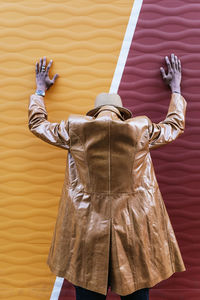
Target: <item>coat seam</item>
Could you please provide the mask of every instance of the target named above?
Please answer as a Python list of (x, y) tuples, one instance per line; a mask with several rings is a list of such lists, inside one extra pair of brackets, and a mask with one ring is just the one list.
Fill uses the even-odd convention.
[(163, 216), (164, 218), (164, 222), (165, 230), (167, 237), (169, 251), (171, 264), (172, 269), (173, 273), (175, 271), (174, 268), (172, 259), (171, 246), (169, 237), (167, 227), (166, 221), (166, 217), (164, 215), (164, 206), (163, 208), (164, 203), (161, 201), (160, 201), (161, 203)]
[(110, 144), (110, 137), (111, 139), (110, 134), (110, 121), (108, 121), (108, 125), (109, 137), (109, 150), (108, 161), (109, 159), (108, 163), (109, 167), (108, 182), (108, 192), (109, 196), (110, 210), (109, 215), (110, 219), (112, 217), (111, 214), (112, 214), (111, 209), (111, 204), (110, 195), (111, 191), (110, 189), (111, 173), (111, 152), (110, 147), (111, 149)]
[[(86, 142), (85, 138), (85, 134), (83, 134), (84, 138), (84, 144), (82, 144), (84, 152), (84, 160), (87, 167), (88, 178), (89, 184), (89, 190), (91, 190), (91, 183), (90, 174), (89, 165), (87, 161), (86, 153), (85, 142)], [(86, 186), (84, 188), (84, 192), (87, 188), (87, 183), (86, 181)]]
[(70, 125), (70, 121), (68, 118), (67, 126), (67, 130), (69, 138), (69, 146), (68, 151), (71, 152), (71, 143), (70, 132), (69, 134), (70, 128), (69, 129)]
[[(89, 167), (87, 163), (85, 147), (85, 145), (82, 141), (79, 135), (74, 132), (72, 128), (71, 130), (75, 136), (79, 139), (80, 144), (82, 145), (83, 150), (83, 154), (85, 165), (87, 165), (88, 178), (89, 182), (89, 186), (91, 186), (90, 181)], [(82, 255), (83, 267), (84, 265), (83, 269), (86, 270), (87, 265), (86, 264), (86, 259), (83, 258), (87, 257), (86, 248), (86, 241), (87, 235), (86, 236), (86, 237), (83, 241), (82, 239), (83, 244), (83, 248)], [(84, 273), (84, 280), (83, 280), (86, 285), (87, 283), (86, 276), (85, 274), (87, 273)], [(86, 226), (86, 234), (87, 234), (89, 225), (89, 221)], [(89, 215), (88, 217), (90, 220), (91, 214), (92, 209), (90, 209)], [(85, 186), (83, 191), (84, 193), (85, 191)], [(83, 135), (84, 137), (85, 139), (85, 135)], [(92, 206), (92, 201), (91, 204)]]
[[(135, 166), (134, 168), (135, 162), (135, 158), (138, 148), (138, 144), (136, 141), (136, 145), (133, 151), (134, 156), (133, 154), (132, 158), (133, 156), (133, 161), (131, 173), (132, 178), (134, 178), (134, 182), (132, 182), (132, 187), (134, 195), (135, 193), (135, 178), (134, 174)], [(134, 283), (137, 290), (138, 282), (136, 274), (136, 270), (135, 265), (132, 266), (134, 275), (135, 273), (135, 278), (133, 278)], [(131, 218), (132, 214), (130, 212), (131, 212), (130, 203), (128, 200), (128, 207), (130, 216)], [(131, 228), (131, 232), (133, 232), (134, 224), (132, 218), (131, 219), (131, 224), (132, 224)], [(138, 138), (138, 133), (136, 130), (136, 135), (135, 139), (137, 142)], [(133, 237), (132, 241), (135, 246), (135, 241)], [(132, 129), (134, 128), (131, 125)], [(135, 261), (135, 258), (134, 259)]]
[[(90, 224), (90, 222), (87, 222), (86, 229), (86, 237), (83, 242), (83, 253), (84, 255), (82, 257), (85, 263), (84, 264), (84, 270), (88, 270), (86, 269), (89, 264), (88, 265), (88, 260), (86, 264), (86, 259), (83, 258), (87, 257), (86, 248), (86, 241), (88, 230), (88, 228)], [(85, 135), (83, 135), (84, 137), (84, 144), (82, 144), (84, 152), (84, 159), (86, 166), (87, 164), (87, 169), (89, 185), (90, 189), (91, 189), (91, 184), (89, 168), (89, 164), (87, 162), (86, 152), (85, 143)], [(93, 209), (91, 206), (93, 206), (92, 200), (90, 203), (90, 209), (88, 217), (88, 220), (91, 220), (91, 213)], [(85, 284), (87, 284), (86, 276), (87, 277), (86, 275), (85, 275)], [(86, 181), (86, 186), (84, 187), (84, 191), (85, 193), (85, 188), (87, 188), (87, 183)], [(88, 274), (88, 273), (85, 272), (85, 274)], [(80, 140), (80, 137), (79, 138)]]
[[(84, 143), (81, 140), (80, 136), (73, 131), (73, 129), (70, 129), (71, 132), (78, 138), (81, 145), (83, 149), (83, 151), (84, 161), (87, 168), (88, 178), (89, 183), (89, 187), (91, 187), (91, 182), (90, 178), (89, 165), (87, 162), (86, 153), (85, 143)], [(87, 188), (87, 184), (86, 182), (86, 186), (83, 187), (83, 191), (86, 193), (91, 194), (93, 193), (90, 191), (88, 193)], [(70, 150), (71, 148), (71, 138), (70, 140)], [(69, 152), (77, 151), (75, 150), (71, 149), (73, 150)], [(84, 139), (84, 142), (86, 141)], [(84, 137), (85, 138), (85, 134)], [(94, 193), (95, 195), (95, 192)]]
[[(138, 151), (138, 144), (136, 141), (136, 145), (135, 148), (133, 152), (134, 152), (133, 161), (132, 170), (131, 174), (134, 179), (133, 185), (132, 188), (135, 193), (135, 184), (136, 186), (134, 173), (135, 167), (134, 169), (135, 161), (136, 154)], [(135, 138), (137, 142), (138, 140), (138, 132), (136, 132), (136, 138)]]

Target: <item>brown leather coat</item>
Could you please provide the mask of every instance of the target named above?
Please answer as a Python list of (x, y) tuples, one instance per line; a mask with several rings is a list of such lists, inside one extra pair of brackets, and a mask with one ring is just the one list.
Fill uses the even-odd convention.
[(29, 115), (29, 128), (31, 132), (46, 142), (67, 150), (68, 155), (65, 179), (59, 205), (57, 219), (47, 262), (52, 272), (74, 284), (106, 295), (107, 289), (109, 255), (111, 255), (111, 290), (120, 295), (126, 295), (145, 287), (151, 287), (175, 273), (186, 270), (180, 251), (156, 178), (150, 154), (150, 150), (171, 142), (184, 132), (185, 122), (186, 101), (180, 94), (172, 93), (168, 113), (164, 121), (157, 124), (153, 123), (147, 116), (139, 116), (123, 121), (113, 112), (119, 112), (115, 107), (106, 113), (102, 112), (95, 117), (71, 114), (67, 120), (63, 120), (59, 123), (49, 123), (43, 97), (35, 95), (30, 96)]

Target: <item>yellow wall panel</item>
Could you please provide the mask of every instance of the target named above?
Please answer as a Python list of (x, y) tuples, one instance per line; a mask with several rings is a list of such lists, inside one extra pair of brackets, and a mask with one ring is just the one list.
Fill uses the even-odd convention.
[(95, 96), (101, 92), (108, 92), (111, 83), (133, 2), (132, 0), (123, 0), (81, 1), (67, 0), (47, 1), (43, 0), (15, 1), (0, 1), (0, 80), (1, 92), (0, 103), (1, 107), (0, 140), (1, 155), (0, 176), (1, 187), (0, 192), (1, 219), (0, 224), (0, 299), (41, 300), (49, 299), (54, 284), (55, 276), (50, 271), (46, 262), (57, 214), (57, 210), (63, 182), (66, 157), (67, 153), (63, 150), (44, 143), (31, 134), (28, 129), (28, 104), (30, 95), (35, 89), (35, 61), (45, 55), (54, 61), (51, 74), (60, 73), (55, 86), (47, 94), (45, 99), (50, 121), (57, 122), (68, 117), (70, 113), (84, 113), (93, 107)]

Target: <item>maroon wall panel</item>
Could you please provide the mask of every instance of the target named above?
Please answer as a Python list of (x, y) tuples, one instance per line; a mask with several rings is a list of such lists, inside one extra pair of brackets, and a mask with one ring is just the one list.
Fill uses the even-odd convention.
[(124, 106), (132, 110), (134, 115), (146, 115), (154, 122), (158, 122), (164, 119), (167, 113), (171, 92), (164, 84), (160, 74), (160, 66), (165, 64), (164, 57), (173, 52), (181, 58), (183, 72), (182, 93), (188, 103), (186, 115), (186, 128), (184, 133), (175, 141), (161, 148), (152, 150), (151, 153), (158, 181), (168, 213), (176, 235), (186, 268), (185, 272), (175, 273), (168, 279), (159, 283), (150, 290), (150, 300), (187, 300), (185, 299), (196, 300), (200, 299), (200, 176), (200, 1), (168, 0), (157, 1), (153, 0), (144, 0), (124, 71), (118, 92), (122, 98)]

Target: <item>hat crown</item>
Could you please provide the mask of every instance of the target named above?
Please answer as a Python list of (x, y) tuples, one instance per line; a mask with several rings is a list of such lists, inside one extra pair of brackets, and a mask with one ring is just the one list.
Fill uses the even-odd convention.
[(98, 94), (95, 100), (95, 108), (96, 108), (103, 105), (112, 105), (116, 106), (123, 107), (121, 98), (118, 94), (110, 93), (102, 93)]
[(132, 117), (132, 112), (128, 109), (124, 107), (123, 106), (121, 98), (118, 94), (110, 93), (101, 93), (99, 94), (98, 94), (95, 100), (94, 108), (90, 110), (86, 113), (86, 115), (91, 116), (95, 116), (96, 112), (103, 106), (110, 105), (115, 106), (120, 112), (121, 117), (124, 119), (124, 120)]

